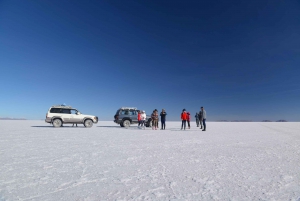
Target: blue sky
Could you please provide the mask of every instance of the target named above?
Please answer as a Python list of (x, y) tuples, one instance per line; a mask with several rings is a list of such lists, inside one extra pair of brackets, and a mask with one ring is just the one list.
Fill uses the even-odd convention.
[(295, 0), (283, 1), (279, 0), (261, 1), (138, 1), (40, 1), (2, 0), (0, 4), (0, 117), (24, 117), (30, 119), (43, 119), (50, 105), (65, 103), (77, 108), (83, 113), (98, 115), (101, 120), (111, 120), (117, 109), (122, 106), (133, 106), (145, 110), (149, 114), (152, 110), (165, 108), (168, 113), (168, 120), (179, 120), (181, 111), (184, 107), (194, 115), (202, 105), (206, 108), (208, 121), (223, 120), (251, 120), (256, 121), (285, 119), (289, 121), (300, 121), (300, 67), (300, 2)]

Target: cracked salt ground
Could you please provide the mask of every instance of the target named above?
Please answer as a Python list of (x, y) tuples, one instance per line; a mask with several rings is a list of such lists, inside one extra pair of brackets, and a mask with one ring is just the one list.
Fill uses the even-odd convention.
[(282, 200), (291, 200), (300, 201), (300, 123), (220, 123), (208, 122), (207, 131), (203, 132), (196, 127), (186, 131), (180, 131), (180, 122), (167, 122), (167, 130), (138, 129), (134, 126), (127, 129), (115, 126), (113, 122), (101, 122), (88, 130), (82, 127), (75, 128), (67, 126), (63, 128), (53, 128), (41, 121), (0, 121), (0, 200), (110, 200)]

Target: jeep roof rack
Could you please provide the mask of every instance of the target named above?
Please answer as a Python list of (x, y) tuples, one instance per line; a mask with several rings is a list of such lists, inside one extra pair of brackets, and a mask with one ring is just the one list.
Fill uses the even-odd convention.
[(72, 109), (72, 107), (71, 106), (61, 105), (54, 105), (51, 107), (64, 108)]
[(129, 109), (133, 110), (137, 110), (137, 108), (135, 107), (122, 107), (119, 109), (128, 109), (131, 110)]

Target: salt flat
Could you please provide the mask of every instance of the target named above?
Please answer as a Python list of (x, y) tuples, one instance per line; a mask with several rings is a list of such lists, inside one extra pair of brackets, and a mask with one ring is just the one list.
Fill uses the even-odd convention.
[(293, 200), (300, 201), (300, 123), (225, 123), (207, 122), (207, 131), (203, 132), (192, 123), (192, 129), (184, 131), (180, 131), (180, 122), (167, 122), (167, 130), (140, 130), (135, 125), (128, 129), (122, 128), (112, 122), (100, 122), (91, 128), (73, 127), (54, 128), (42, 121), (0, 121), (0, 200), (129, 200), (276, 200)]

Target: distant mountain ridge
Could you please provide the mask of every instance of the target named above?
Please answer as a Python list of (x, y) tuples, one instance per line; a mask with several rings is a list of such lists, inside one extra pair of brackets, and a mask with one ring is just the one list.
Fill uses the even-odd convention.
[(24, 118), (13, 118), (3, 117), (5, 118), (1, 117), (0, 116), (0, 120), (28, 120)]

